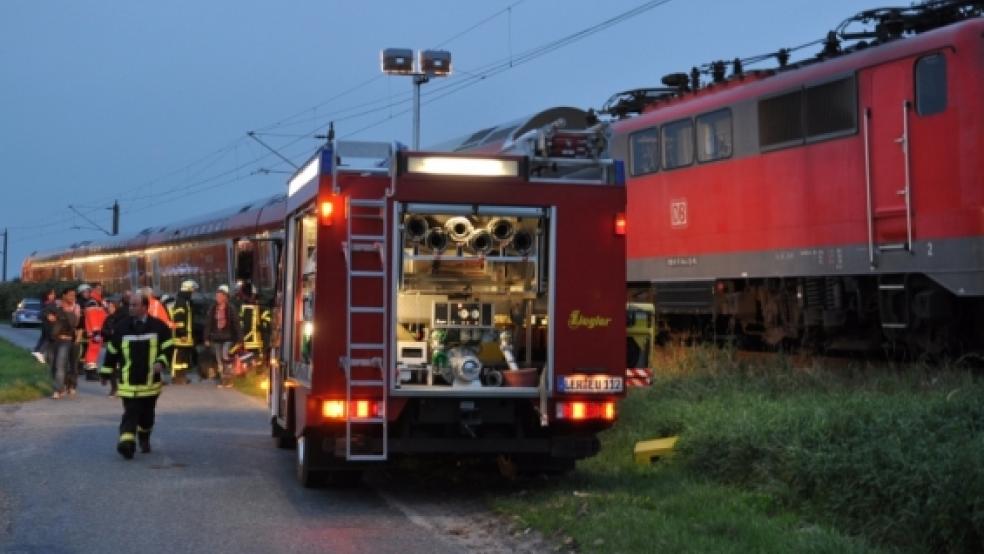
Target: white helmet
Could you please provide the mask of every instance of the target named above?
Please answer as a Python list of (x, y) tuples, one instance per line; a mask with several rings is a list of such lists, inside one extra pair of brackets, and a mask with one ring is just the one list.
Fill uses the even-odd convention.
[(86, 283), (81, 283), (77, 288), (77, 293), (82, 293), (91, 289), (90, 285)]
[(230, 292), (229, 286), (225, 284), (223, 284), (218, 286), (217, 291), (217, 292), (221, 292), (227, 295), (229, 295), (229, 290)]
[(197, 291), (199, 287), (197, 283), (193, 280), (186, 280), (181, 283), (180, 287), (180, 291), (187, 292), (192, 292)]

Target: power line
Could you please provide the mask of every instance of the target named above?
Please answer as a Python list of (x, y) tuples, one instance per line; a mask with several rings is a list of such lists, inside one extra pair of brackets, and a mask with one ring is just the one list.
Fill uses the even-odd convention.
[[(318, 120), (316, 113), (318, 109), (365, 87), (381, 79), (383, 74), (376, 75), (342, 91), (321, 102), (299, 111), (273, 123), (258, 128), (259, 134), (270, 129), (286, 126), (292, 126)], [(147, 188), (209, 160), (213, 161), (191, 175), (198, 175), (216, 164), (243, 141), (243, 137), (239, 137), (226, 145), (186, 164), (141, 184), (128, 187), (129, 190), (138, 191)], [(158, 194), (152, 191), (149, 195), (132, 195), (123, 190), (98, 200), (101, 202), (118, 199), (126, 202), (156, 197), (184, 190), (185, 186), (172, 189), (166, 189)], [(444, 44), (461, 37), (526, 0), (518, 0), (503, 10), (494, 13), (442, 42)], [(63, 218), (59, 217), (43, 223), (11, 227), (22, 229), (37, 229), (65, 224)], [(344, 113), (384, 101), (390, 101), (390, 97), (352, 106), (339, 110)], [(314, 116), (297, 122), (297, 118), (312, 111), (316, 112)], [(304, 135), (292, 135), (301, 140), (314, 132)], [(380, 109), (389, 109), (388, 104)], [(228, 174), (223, 172), (218, 177)], [(237, 164), (238, 170), (243, 168)]]
[[(606, 20), (523, 52), (517, 55), (490, 62), (476, 70), (466, 79), (433, 88), (422, 95), (431, 98), (423, 104), (426, 105), (470, 87), (488, 78), (529, 62), (609, 28), (671, 1), (672, 0), (652, 0)], [(347, 137), (367, 130), (391, 120), (395, 116), (389, 116), (345, 135)], [(368, 110), (359, 115), (368, 115), (380, 110)], [(409, 101), (396, 101), (388, 107), (406, 103)], [(394, 114), (397, 116), (412, 111), (408, 109)], [(335, 120), (352, 119), (350, 117)]]
[(511, 11), (511, 9), (523, 3), (526, 0), (518, 0), (508, 6), (490, 15), (468, 28), (437, 44), (434, 48), (440, 48), (448, 44), (479, 27), (503, 14)]
[[(432, 88), (424, 93), (424, 97), (430, 97), (424, 104), (429, 104), (465, 89), (511, 68), (536, 59), (666, 3), (672, 0), (652, 0), (599, 23), (513, 56), (491, 62), (473, 71), (461, 71), (470, 76), (463, 80)], [(156, 205), (170, 200), (157, 200), (163, 197), (180, 193), (182, 198), (242, 180), (240, 176), (212, 185), (214, 181), (259, 163), (273, 155), (268, 153), (245, 163), (237, 163), (234, 168), (210, 176), (192, 183), (142, 195), (115, 195), (125, 201), (134, 202), (154, 200)], [(330, 121), (347, 121), (369, 116), (410, 102), (410, 94), (398, 95), (399, 100), (380, 98), (338, 110), (307, 134), (291, 135), (295, 138), (279, 148), (285, 149), (307, 138), (311, 138)], [(343, 91), (320, 103), (259, 129), (263, 130), (293, 126), (317, 120), (317, 116), (298, 120), (303, 115), (368, 85), (382, 77), (377, 75)], [(240, 137), (222, 148), (148, 182), (143, 186), (149, 186), (209, 160), (211, 163), (195, 172), (199, 174), (217, 163), (229, 152), (237, 148), (244, 137)], [(504, 13), (510, 13), (511, 9), (525, 0), (519, 0), (438, 44), (446, 44), (461, 37)], [(411, 110), (406, 109), (346, 134), (351, 136), (380, 125)], [(127, 209), (124, 213), (132, 213), (150, 209), (151, 205)], [(64, 224), (63, 220), (32, 227)], [(359, 108), (373, 106), (373, 108), (353, 113), (348, 113)]]

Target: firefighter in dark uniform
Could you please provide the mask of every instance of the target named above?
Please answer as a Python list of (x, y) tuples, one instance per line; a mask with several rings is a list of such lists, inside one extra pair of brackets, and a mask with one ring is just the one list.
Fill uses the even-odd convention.
[(176, 384), (185, 384), (189, 383), (187, 375), (193, 359), (195, 346), (193, 333), (192, 294), (199, 287), (193, 279), (182, 282), (178, 293), (171, 310), (171, 319), (174, 325), (174, 347), (173, 360), (171, 366), (171, 383)]
[(251, 361), (254, 367), (259, 367), (262, 357), (264, 347), (263, 330), (269, 327), (270, 314), (268, 310), (262, 312), (258, 303), (251, 284), (247, 282), (242, 284), (239, 289), (240, 310), (239, 308), (240, 326), (243, 333), (243, 349), (248, 353), (252, 354)]
[(169, 366), (173, 341), (170, 327), (160, 320), (147, 314), (151, 299), (140, 293), (130, 296), (129, 307), (130, 317), (125, 318), (118, 323), (108, 344), (104, 366), (112, 370), (119, 362), (120, 374), (117, 395), (122, 399), (124, 411), (121, 423), (117, 450), (125, 459), (132, 459), (138, 442), (142, 452), (147, 453), (151, 452), (150, 437), (154, 423), (156, 403), (161, 391), (161, 373)]

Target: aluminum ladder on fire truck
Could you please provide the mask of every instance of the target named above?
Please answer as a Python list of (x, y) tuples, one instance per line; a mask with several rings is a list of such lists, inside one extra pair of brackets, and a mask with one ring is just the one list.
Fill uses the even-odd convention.
[[(345, 372), (346, 386), (345, 433), (346, 459), (352, 461), (384, 461), (388, 458), (387, 415), (388, 385), (386, 375), (386, 341), (385, 322), (388, 298), (385, 257), (386, 253), (387, 221), (385, 215), (386, 199), (364, 199), (348, 198), (347, 203), (347, 240), (343, 245), (346, 261), (347, 280), (346, 355), (342, 364)], [(363, 448), (354, 449), (353, 426), (363, 429), (376, 429), (381, 435), (381, 448), (373, 449), (371, 439), (374, 433), (367, 433)], [(363, 399), (363, 395), (352, 395), (355, 389), (362, 391), (375, 391), (370, 400), (379, 402), (377, 412), (360, 413), (361, 407), (353, 411), (353, 406), (372, 405), (353, 402), (353, 396)], [(353, 340), (354, 321), (357, 318), (376, 320), (379, 325), (362, 325), (359, 330), (370, 329), (371, 338), (361, 337), (358, 342)], [(367, 288), (374, 288), (381, 293), (377, 302), (354, 304), (367, 301), (354, 298), (353, 291)], [(381, 229), (380, 234), (361, 234), (364, 228)], [(353, 230), (353, 225), (357, 220), (359, 229)], [(378, 256), (368, 256), (364, 253), (378, 253)], [(367, 372), (379, 374), (366, 377)]]

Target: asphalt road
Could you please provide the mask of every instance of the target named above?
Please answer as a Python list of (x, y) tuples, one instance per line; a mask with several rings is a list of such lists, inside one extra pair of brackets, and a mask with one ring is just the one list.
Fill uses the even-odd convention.
[[(204, 384), (166, 387), (159, 401), (151, 452), (126, 462), (115, 451), (122, 406), (96, 383), (81, 382), (77, 397), (58, 400), (44, 399), (22, 404), (0, 405), (0, 552), (17, 553), (207, 552), (212, 553), (328, 552), (425, 553), (526, 550), (534, 545), (495, 535), (496, 524), (483, 527), (474, 522), (495, 520), (474, 499), (448, 498), (426, 487), (423, 493), (387, 492), (385, 486), (365, 485), (349, 489), (303, 490), (294, 479), (294, 452), (273, 448), (266, 408), (261, 402), (230, 390)], [(16, 330), (0, 325), (0, 335), (30, 349), (38, 330)]]

